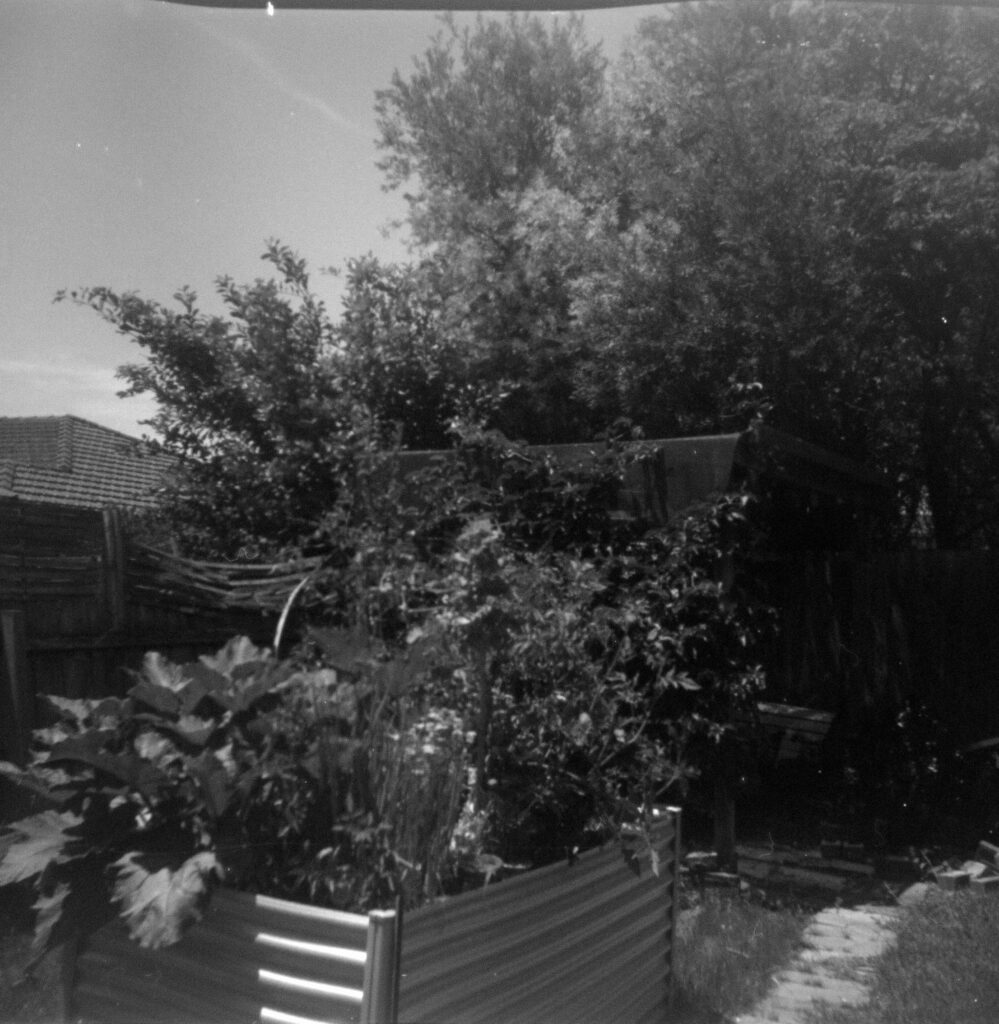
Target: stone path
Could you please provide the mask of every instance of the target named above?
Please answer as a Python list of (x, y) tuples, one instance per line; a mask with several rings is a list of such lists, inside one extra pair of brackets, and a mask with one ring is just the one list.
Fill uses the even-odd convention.
[(898, 911), (892, 907), (866, 906), (853, 909), (827, 908), (813, 917), (803, 933), (804, 946), (790, 966), (774, 976), (775, 986), (763, 1001), (749, 1014), (736, 1018), (736, 1024), (806, 1024), (810, 1015), (823, 1007), (864, 1006), (869, 1000), (869, 986), (873, 961), (895, 941), (893, 923)]

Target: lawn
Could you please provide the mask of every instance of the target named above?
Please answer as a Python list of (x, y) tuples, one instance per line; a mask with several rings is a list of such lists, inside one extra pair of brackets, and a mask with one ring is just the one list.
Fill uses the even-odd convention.
[(676, 963), (676, 1018), (670, 1024), (715, 1024), (750, 1010), (766, 993), (774, 973), (789, 960), (800, 945), (801, 935), (807, 920), (807, 912), (793, 906), (773, 910), (739, 892), (707, 889), (689, 896), (690, 909), (683, 912), (677, 938)]
[(815, 1024), (996, 1024), (999, 1016), (999, 898), (981, 896), (968, 892), (949, 894), (931, 888), (925, 900), (902, 911), (896, 945), (876, 962), (871, 1004), (861, 1010), (829, 1012), (815, 1017)]

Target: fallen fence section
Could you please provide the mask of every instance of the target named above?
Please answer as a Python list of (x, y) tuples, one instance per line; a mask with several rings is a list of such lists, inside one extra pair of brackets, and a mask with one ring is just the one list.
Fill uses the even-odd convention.
[[(652, 828), (650, 847), (640, 841), (628, 862), (618, 842), (584, 853), (574, 861), (552, 865), (416, 911), (407, 916), (403, 946), (399, 1020), (403, 1024), (634, 1024), (667, 1022), (671, 991), (673, 943), (678, 902), (676, 887), (680, 832), (680, 812), (669, 808)], [(658, 875), (651, 868), (656, 858)]]
[(396, 1018), (398, 955), (398, 917), (394, 911), (376, 911), (368, 916), (349, 914), (277, 899), (223, 890), (215, 893), (204, 920), (190, 930), (177, 945), (157, 951), (142, 950), (119, 922), (96, 933), (78, 957), (72, 1008), (75, 1019), (96, 1024), (177, 1024), (181, 1022), (296, 1024), (391, 1024)]

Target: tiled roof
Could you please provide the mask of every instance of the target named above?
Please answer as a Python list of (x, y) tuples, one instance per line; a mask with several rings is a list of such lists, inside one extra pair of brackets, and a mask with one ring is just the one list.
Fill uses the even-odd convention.
[(153, 506), (151, 492), (163, 483), (175, 463), (170, 457), (145, 450), (142, 442), (118, 432), (72, 415), (49, 417), (0, 417), (0, 497), (16, 497), (23, 500), (78, 507), (97, 508), (113, 505), (137, 509)]

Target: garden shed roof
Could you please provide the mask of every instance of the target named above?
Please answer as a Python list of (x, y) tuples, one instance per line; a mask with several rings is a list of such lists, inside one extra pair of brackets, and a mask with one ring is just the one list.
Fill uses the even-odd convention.
[(174, 464), (170, 457), (146, 450), (141, 441), (76, 416), (65, 415), (45, 417), (0, 417), (0, 496), (57, 505), (98, 509), (111, 505), (135, 509), (152, 507), (152, 492), (163, 483)]

